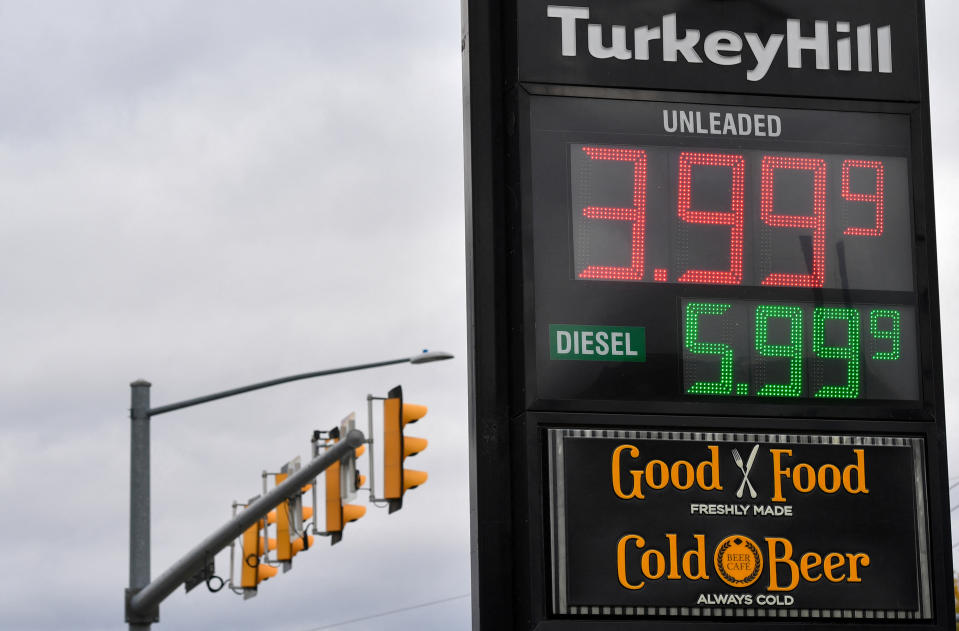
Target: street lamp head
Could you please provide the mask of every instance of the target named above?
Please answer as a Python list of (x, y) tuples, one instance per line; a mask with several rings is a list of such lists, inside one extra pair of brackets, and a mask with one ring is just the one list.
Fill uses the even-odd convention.
[(415, 364), (425, 363), (435, 361), (450, 359), (454, 357), (452, 354), (441, 351), (431, 351), (424, 349), (422, 353), (411, 357), (409, 360), (410, 363)]

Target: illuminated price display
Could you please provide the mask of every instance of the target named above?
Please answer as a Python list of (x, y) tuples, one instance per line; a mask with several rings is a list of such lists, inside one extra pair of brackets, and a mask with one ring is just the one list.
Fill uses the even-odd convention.
[(773, 397), (809, 397), (823, 399), (914, 399), (918, 397), (915, 319), (912, 308), (869, 305), (830, 305), (769, 303), (750, 301), (703, 301), (685, 300), (683, 306), (683, 367), (685, 392), (694, 395), (723, 395)]
[[(532, 101), (532, 186), (537, 338), (537, 392), (545, 398), (632, 401), (808, 402), (834, 406), (841, 401), (907, 403), (921, 400), (916, 286), (914, 216), (909, 116), (885, 113), (696, 105), (671, 102), (552, 98)], [(613, 353), (612, 341), (627, 334), (642, 361)]]
[(577, 279), (751, 286), (911, 290), (913, 279), (909, 245), (911, 240), (907, 169), (904, 158), (659, 147), (570, 146), (574, 265)]

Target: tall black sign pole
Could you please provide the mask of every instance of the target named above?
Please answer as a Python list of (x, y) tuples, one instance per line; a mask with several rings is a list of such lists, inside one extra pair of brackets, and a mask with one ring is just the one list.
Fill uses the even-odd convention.
[(563, 0), (463, 0), (467, 180), (474, 629), (622, 629), (701, 628), (945, 629), (953, 627), (952, 569), (923, 2), (919, 0)]
[(509, 395), (511, 384), (521, 379), (520, 373), (510, 372), (508, 271), (509, 228), (505, 211), (507, 169), (503, 160), (507, 150), (504, 102), (504, 61), (515, 55), (515, 49), (502, 42), (501, 21), (504, 17), (501, 2), (463, 2), (463, 53), (467, 231), (467, 259), (469, 362), (470, 415), (470, 496), (471, 512), (473, 628), (478, 629), (507, 629), (513, 627), (514, 534), (512, 525), (510, 448), (511, 438)]

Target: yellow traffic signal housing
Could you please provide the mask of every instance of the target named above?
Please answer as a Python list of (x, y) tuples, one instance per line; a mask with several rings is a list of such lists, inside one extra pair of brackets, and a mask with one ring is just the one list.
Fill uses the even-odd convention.
[[(280, 504), (275, 511), (271, 511), (270, 517), (274, 519), (277, 526), (276, 536), (277, 546), (277, 560), (283, 562), (285, 571), (289, 569), (292, 558), (299, 552), (312, 546), (313, 542), (313, 536), (307, 535), (304, 525), (312, 516), (313, 512), (312, 507), (302, 507), (302, 494), (298, 494), (292, 498)], [(285, 471), (277, 474), (275, 480), (277, 485), (285, 481), (289, 474)]]
[(346, 524), (362, 518), (366, 513), (366, 507), (352, 504), (344, 504), (344, 497), (349, 497), (365, 483), (365, 478), (358, 473), (355, 468), (355, 459), (364, 453), (366, 447), (360, 446), (341, 460), (328, 467), (325, 472), (326, 492), (326, 529), (331, 537), (331, 545), (339, 542), (342, 538), (342, 533)]
[(244, 590), (245, 598), (255, 595), (257, 587), (260, 582), (275, 576), (278, 572), (277, 568), (261, 562), (262, 558), (268, 551), (276, 548), (276, 540), (268, 537), (267, 529), (268, 523), (266, 519), (260, 519), (244, 531), (242, 539), (241, 586)]
[(426, 406), (403, 402), (401, 385), (391, 389), (384, 402), (384, 497), (388, 500), (390, 513), (400, 509), (405, 492), (424, 483), (428, 477), (426, 472), (402, 468), (404, 461), (407, 457), (413, 456), (426, 449), (428, 443), (426, 439), (403, 435), (405, 426), (422, 418), (428, 411)]

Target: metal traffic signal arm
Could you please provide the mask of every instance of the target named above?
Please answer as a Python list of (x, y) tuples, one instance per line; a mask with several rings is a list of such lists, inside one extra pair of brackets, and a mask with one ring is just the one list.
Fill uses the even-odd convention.
[(227, 546), (237, 537), (280, 504), (298, 492), (320, 474), (350, 451), (364, 443), (363, 433), (354, 429), (345, 438), (322, 453), (263, 496), (253, 502), (243, 511), (209, 536), (158, 577), (136, 593), (127, 597), (127, 618), (130, 623), (150, 623), (156, 620), (159, 603), (203, 566), (205, 562)]

